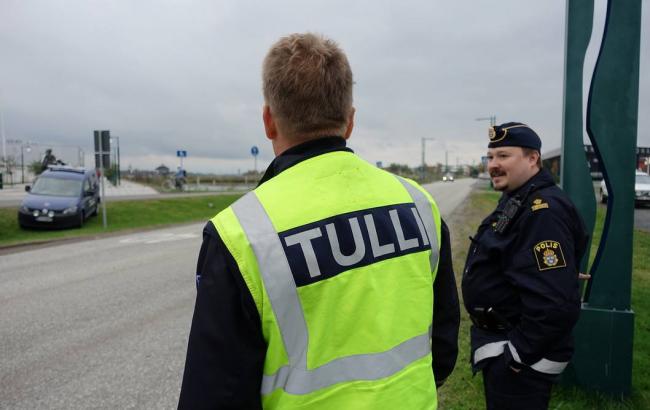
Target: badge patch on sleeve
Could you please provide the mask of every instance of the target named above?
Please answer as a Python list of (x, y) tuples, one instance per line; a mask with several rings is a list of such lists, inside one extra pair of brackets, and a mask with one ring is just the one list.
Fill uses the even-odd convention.
[(550, 240), (540, 242), (534, 246), (534, 252), (538, 267), (540, 271), (557, 268), (566, 267), (565, 259), (559, 242)]

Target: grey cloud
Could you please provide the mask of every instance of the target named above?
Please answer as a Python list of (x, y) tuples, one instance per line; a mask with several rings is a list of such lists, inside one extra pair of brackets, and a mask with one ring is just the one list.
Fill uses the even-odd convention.
[[(163, 157), (182, 147), (198, 157), (248, 161), (250, 145), (264, 147), (260, 160), (269, 161), (273, 155), (263, 135), (261, 120), (260, 63), (267, 49), (281, 35), (303, 31), (320, 32), (337, 40), (348, 54), (355, 76), (356, 133), (351, 141), (360, 151), (379, 156), (401, 155), (394, 160), (414, 164), (420, 160), (417, 154), (421, 136), (434, 137), (440, 143), (433, 148), (439, 151), (445, 146), (465, 147), (462, 159), (469, 162), (483, 151), (487, 123), (473, 121), (477, 117), (496, 114), (499, 121), (516, 120), (527, 121), (543, 135), (546, 148), (560, 145), (565, 2), (514, 1), (319, 1), (313, 2), (197, 1), (7, 1), (0, 3), (0, 106), (5, 114), (6, 136), (90, 147), (92, 130), (109, 128), (120, 137), (123, 155), (137, 157), (149, 154)], [(648, 112), (649, 75), (642, 68), (640, 113)], [(646, 115), (640, 115), (639, 144), (650, 145)], [(642, 41), (641, 65), (648, 66), (649, 45)], [(644, 40), (647, 32), (648, 12), (644, 10)]]

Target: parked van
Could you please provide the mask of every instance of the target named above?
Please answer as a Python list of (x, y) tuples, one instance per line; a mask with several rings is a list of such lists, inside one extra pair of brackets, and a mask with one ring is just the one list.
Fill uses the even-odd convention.
[(26, 186), (27, 195), (23, 200), (18, 212), (18, 222), (21, 227), (41, 227), (48, 228), (81, 227), (86, 219), (97, 214), (100, 201), (98, 179), (94, 170), (61, 166), (51, 166), (39, 175), (32, 186)]

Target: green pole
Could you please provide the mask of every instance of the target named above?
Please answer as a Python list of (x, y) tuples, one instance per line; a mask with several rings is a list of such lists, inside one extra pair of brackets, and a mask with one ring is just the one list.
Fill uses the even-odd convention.
[[(634, 177), (638, 103), (641, 0), (609, 1), (602, 43), (591, 83), (587, 111), (587, 131), (601, 165), (608, 189), (608, 206), (600, 244), (590, 271), (592, 277), (586, 289), (580, 320), (575, 330), (576, 350), (572, 364), (565, 373), (564, 379), (590, 389), (594, 389), (620, 397), (629, 395), (631, 388), (632, 354), (634, 315), (630, 305), (632, 263), (634, 196)], [(563, 169), (568, 192), (580, 205), (586, 219), (590, 217), (588, 201), (582, 203), (585, 188), (577, 177), (568, 174), (583, 166), (569, 161), (576, 161), (575, 145), (566, 150)], [(587, 7), (593, 9), (593, 3), (587, 6), (585, 1), (568, 0), (567, 45), (571, 44), (570, 37), (578, 35), (575, 27), (582, 24), (581, 30), (586, 30), (584, 20), (573, 18), (587, 12)], [(578, 109), (567, 90), (565, 97), (565, 144), (572, 133), (578, 132), (567, 119), (567, 114)], [(567, 88), (571, 76), (567, 75)]]
[[(594, 4), (592, 0), (577, 1), (569, 0), (567, 4), (567, 12), (565, 56), (562, 152), (561, 159), (560, 184), (576, 206), (584, 221), (588, 232), (592, 233), (594, 228), (596, 215), (596, 205), (590, 172), (584, 149), (583, 138), (585, 128), (583, 122), (583, 68), (585, 56), (592, 30)], [(586, 273), (589, 257), (589, 246), (581, 264), (581, 271)]]

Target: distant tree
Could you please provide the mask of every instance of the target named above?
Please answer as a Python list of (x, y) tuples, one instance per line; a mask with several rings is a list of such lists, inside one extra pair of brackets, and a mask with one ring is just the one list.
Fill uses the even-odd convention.
[(414, 175), (414, 172), (408, 165), (404, 164), (391, 163), (388, 167), (384, 168), (388, 171), (395, 174), (403, 176), (410, 176)]
[(40, 160), (37, 160), (33, 161), (27, 165), (28, 170), (35, 175), (39, 175), (41, 172), (42, 168), (42, 164)]

